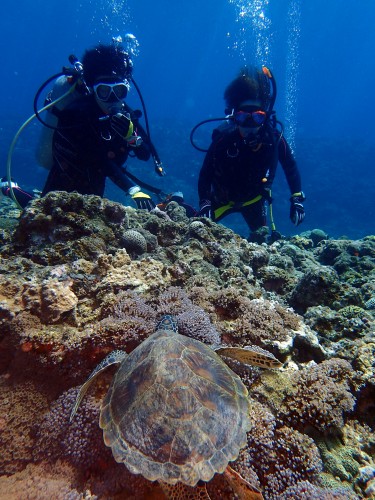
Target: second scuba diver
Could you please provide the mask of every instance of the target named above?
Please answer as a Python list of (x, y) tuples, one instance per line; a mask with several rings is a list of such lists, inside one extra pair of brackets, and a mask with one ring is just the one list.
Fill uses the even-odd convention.
[[(41, 196), (55, 190), (103, 196), (107, 177), (111, 179), (117, 186), (131, 196), (138, 208), (150, 210), (156, 207), (150, 196), (142, 192), (140, 187), (129, 178), (129, 174), (123, 166), (130, 154), (144, 161), (148, 160), (153, 147), (146, 133), (138, 122), (139, 113), (133, 112), (124, 101), (129, 90), (132, 73), (132, 62), (128, 53), (118, 44), (114, 43), (110, 45), (100, 44), (94, 48), (86, 51), (82, 60), (82, 71), (78, 79), (67, 76), (61, 76), (56, 86), (68, 87), (75, 83), (74, 96), (63, 106), (56, 105), (47, 111), (48, 119), (54, 118), (56, 126), (47, 125), (44, 131), (37, 155), (41, 164), (50, 170)], [(21, 190), (17, 183), (12, 182), (13, 193), (19, 205), (23, 208), (34, 195)], [(0, 185), (5, 195), (9, 194), (10, 188), (5, 177)]]
[[(290, 217), (293, 224), (298, 225), (303, 221), (305, 214), (303, 203), (305, 197), (302, 191), (300, 174), (295, 160), (274, 116), (273, 107), (276, 97), (276, 85), (272, 75), (264, 66), (261, 70), (253, 68), (243, 68), (239, 76), (230, 83), (224, 93), (228, 117), (224, 124), (213, 130), (212, 140), (199, 175), (198, 192), (200, 203), (200, 216), (207, 216), (217, 221), (234, 212), (240, 212), (251, 230), (249, 241), (261, 242), (266, 240), (268, 231), (267, 224), (267, 202), (272, 207), (271, 189), (278, 162), (282, 165), (291, 193)], [(271, 212), (271, 239), (275, 239), (280, 235), (275, 230)]]

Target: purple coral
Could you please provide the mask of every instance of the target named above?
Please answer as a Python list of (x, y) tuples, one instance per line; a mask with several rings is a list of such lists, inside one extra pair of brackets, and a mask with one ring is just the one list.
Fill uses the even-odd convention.
[(354, 494), (354, 492), (347, 488), (329, 489), (321, 488), (312, 484), (308, 481), (302, 481), (287, 488), (281, 495), (276, 498), (279, 500), (292, 500), (304, 498), (310, 500), (358, 500), (358, 496)]
[(265, 498), (269, 500), (275, 500), (280, 498), (281, 493), (291, 486), (295, 486), (303, 481), (316, 481), (323, 467), (318, 450), (312, 439), (295, 430), (282, 425), (270, 411), (260, 403), (252, 401), (249, 414), (253, 426), (248, 434), (248, 443), (246, 448), (241, 451), (239, 458), (236, 462), (235, 467), (241, 475), (248, 478), (248, 470), (253, 477), (255, 472), (260, 481)]
[(211, 323), (209, 315), (201, 308), (193, 304), (187, 294), (183, 289), (176, 287), (171, 287), (159, 297), (158, 306), (158, 311), (162, 314), (175, 314), (180, 334), (192, 337), (204, 343), (215, 345), (220, 344), (220, 335), (216, 329)]
[(120, 319), (126, 320), (127, 316), (134, 316), (143, 318), (149, 320), (155, 320), (155, 312), (151, 306), (149, 306), (141, 296), (132, 290), (128, 290), (121, 293), (117, 296), (117, 301), (113, 307), (111, 311), (111, 315)]
[(287, 394), (280, 407), (279, 417), (288, 424), (298, 429), (303, 430), (311, 426), (323, 432), (333, 427), (340, 428), (344, 425), (344, 413), (353, 410), (355, 400), (349, 389), (348, 381), (353, 374), (353, 370), (348, 362), (334, 357), (317, 365), (294, 373), (291, 377), (291, 386), (286, 390)]
[(153, 308), (145, 302), (142, 297), (133, 291), (128, 290), (118, 294), (116, 302), (104, 312), (105, 317), (95, 326), (96, 330), (99, 334), (99, 338), (104, 347), (110, 345), (112, 349), (119, 349), (132, 350), (146, 338), (153, 333), (157, 316)]
[(166, 314), (170, 314), (175, 315), (179, 314), (185, 310), (191, 310), (193, 304), (184, 289), (177, 287), (170, 287), (159, 296), (157, 305), (158, 311), (161, 315)]
[(33, 424), (40, 422), (40, 417), (43, 413), (47, 405), (47, 401), (46, 396), (38, 391), (34, 383), (30, 381), (15, 383), (10, 383), (6, 376), (0, 377), (0, 389), (1, 393), (0, 402), (0, 475), (11, 474), (22, 469), (31, 459), (34, 442), (31, 430)]
[(102, 432), (99, 427), (99, 402), (92, 396), (88, 395), (82, 402), (73, 421), (69, 422), (70, 413), (76, 400), (77, 389), (73, 388), (62, 394), (53, 404), (51, 409), (46, 415), (37, 431), (37, 438), (34, 453), (35, 460), (43, 460), (54, 461), (59, 458), (65, 458), (76, 467), (85, 469), (98, 463), (112, 461), (111, 452), (106, 448), (103, 442)]
[(207, 343), (212, 345), (216, 345), (220, 344), (220, 335), (212, 324), (208, 315), (203, 310), (196, 306), (190, 310), (177, 315), (177, 321), (180, 334), (192, 337), (204, 343)]

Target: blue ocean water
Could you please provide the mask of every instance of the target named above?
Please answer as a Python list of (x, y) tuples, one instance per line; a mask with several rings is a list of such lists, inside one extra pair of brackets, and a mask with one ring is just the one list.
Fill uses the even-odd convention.
[[(70, 53), (81, 57), (83, 51), (99, 42), (110, 42), (113, 36), (134, 33), (139, 43), (139, 53), (134, 62), (134, 77), (142, 92), (147, 108), (153, 140), (163, 161), (168, 176), (161, 179), (154, 173), (152, 163), (131, 162), (129, 167), (134, 174), (168, 192), (182, 189), (188, 202), (197, 205), (197, 179), (204, 155), (193, 148), (189, 140), (190, 129), (200, 120), (224, 115), (223, 91), (244, 63), (267, 64), (272, 70), (278, 83), (278, 96), (275, 108), (279, 119), (284, 122), (286, 136), (292, 145), (301, 171), (306, 197), (306, 219), (302, 226), (294, 229), (289, 220), (289, 192), (280, 167), (274, 186), (274, 211), (277, 228), (285, 235), (319, 227), (333, 237), (345, 235), (353, 239), (375, 233), (375, 182), (373, 126), (375, 69), (372, 61), (375, 44), (373, 25), (375, 6), (373, 0), (316, 0), (312, 1), (292, 0), (196, 0), (173, 2), (165, 0), (56, 1), (20, 0), (6, 5), (0, 20), (2, 54), (0, 159), (4, 173), (10, 143), (19, 127), (33, 112), (33, 96), (44, 81), (67, 64)], [(47, 174), (34, 160), (34, 150), (41, 125), (34, 119), (19, 137), (12, 158), (12, 174), (22, 186), (42, 188)], [(248, 228), (235, 216), (222, 221), (246, 237)], [(202, 146), (208, 146), (212, 125), (206, 125), (196, 136)], [(108, 183), (106, 196), (124, 202), (124, 194)], [(133, 88), (128, 100), (133, 107), (141, 107)]]

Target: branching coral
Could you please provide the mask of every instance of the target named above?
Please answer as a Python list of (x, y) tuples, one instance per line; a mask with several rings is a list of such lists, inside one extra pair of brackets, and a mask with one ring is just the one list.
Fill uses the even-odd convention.
[(297, 330), (300, 326), (300, 320), (298, 316), (282, 307), (278, 303), (260, 299), (255, 299), (251, 300), (246, 297), (241, 296), (236, 290), (229, 290), (214, 294), (212, 298), (218, 319), (225, 321), (225, 334), (231, 336), (236, 342), (245, 343), (261, 344), (265, 341), (286, 341), (291, 336), (291, 330)]
[(101, 321), (92, 327), (98, 336), (95, 341), (95, 345), (109, 346), (113, 349), (117, 349), (132, 350), (143, 340), (153, 333), (157, 316), (155, 310), (138, 294), (130, 289), (119, 293), (116, 297), (114, 302), (103, 313), (105, 317)]
[(192, 337), (202, 342), (217, 346), (220, 342), (220, 336), (218, 332), (211, 323), (208, 315), (201, 309), (196, 306), (189, 311), (183, 312), (176, 317), (178, 323), (179, 331), (181, 334)]
[(111, 452), (104, 446), (102, 432), (98, 426), (99, 416), (99, 402), (92, 396), (87, 396), (82, 403), (73, 422), (69, 422), (70, 413), (73, 408), (78, 389), (70, 389), (59, 397), (53, 404), (50, 411), (46, 415), (40, 426), (36, 430), (36, 442), (34, 450), (34, 459), (38, 461), (45, 459), (54, 461), (60, 458), (66, 459), (77, 468), (84, 468), (84, 470), (101, 462), (111, 461)]
[(350, 364), (344, 360), (333, 358), (318, 365), (300, 370), (291, 374), (291, 384), (286, 390), (286, 394), (279, 409), (279, 417), (288, 424), (299, 430), (303, 430), (310, 426), (318, 429), (323, 432), (333, 428), (341, 428), (344, 423), (344, 413), (353, 409), (355, 400), (350, 391), (348, 381), (354, 374)]
[(117, 300), (110, 311), (110, 315), (117, 318), (121, 320), (126, 320), (128, 317), (133, 316), (147, 320), (155, 320), (156, 314), (153, 308), (149, 305), (146, 302), (142, 297), (142, 296), (131, 290), (126, 291), (122, 292), (117, 296)]
[(220, 343), (220, 336), (218, 332), (212, 324), (208, 315), (203, 309), (193, 304), (187, 294), (182, 288), (175, 287), (171, 287), (163, 293), (162, 293), (157, 302), (157, 309), (160, 314), (175, 314), (180, 334), (192, 337), (205, 343), (216, 345)]
[(347, 488), (337, 488), (333, 489), (323, 488), (314, 485), (307, 481), (302, 481), (289, 487), (276, 499), (281, 500), (294, 500), (298, 499), (319, 500), (359, 500), (357, 495), (354, 492)]
[(183, 288), (177, 287), (169, 287), (167, 290), (160, 294), (156, 303), (157, 310), (161, 314), (171, 314), (176, 315), (181, 313), (184, 311), (192, 309), (192, 302), (187, 294)]
[(322, 465), (317, 448), (309, 437), (285, 426), (279, 427), (279, 423), (273, 415), (262, 404), (252, 401), (250, 411), (252, 427), (248, 435), (248, 447), (242, 451), (235, 466), (238, 471), (246, 476), (249, 471), (255, 471), (261, 483), (266, 499), (278, 499), (280, 494), (288, 487), (297, 484), (301, 481), (313, 481), (322, 469)]

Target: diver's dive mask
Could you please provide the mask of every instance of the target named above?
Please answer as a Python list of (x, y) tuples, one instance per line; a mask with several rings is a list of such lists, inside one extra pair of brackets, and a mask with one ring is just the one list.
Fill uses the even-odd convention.
[(122, 111), (124, 106), (123, 102), (126, 97), (130, 87), (129, 83), (126, 79), (115, 81), (112, 79), (107, 81), (105, 77), (98, 79), (96, 84), (93, 85), (92, 89), (98, 105), (106, 115), (112, 115)]
[(262, 126), (265, 123), (267, 116), (266, 112), (258, 109), (253, 111), (247, 111), (241, 110), (233, 114), (233, 119), (236, 124), (240, 127), (247, 128), (254, 128)]
[(100, 82), (94, 85), (93, 88), (96, 98), (101, 101), (108, 102), (114, 102), (117, 100), (121, 100), (125, 99), (130, 88), (129, 84), (126, 80), (122, 82), (110, 83), (104, 82)]

